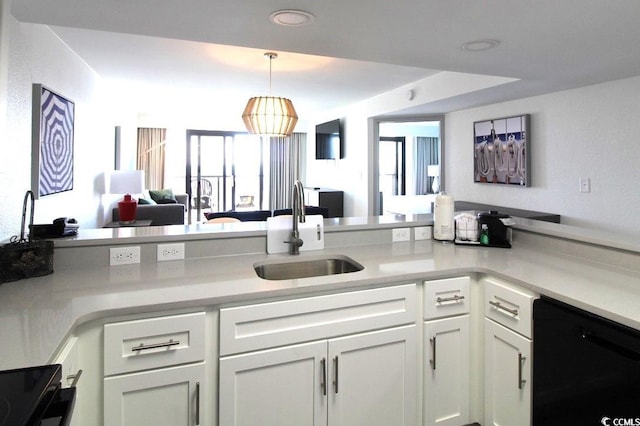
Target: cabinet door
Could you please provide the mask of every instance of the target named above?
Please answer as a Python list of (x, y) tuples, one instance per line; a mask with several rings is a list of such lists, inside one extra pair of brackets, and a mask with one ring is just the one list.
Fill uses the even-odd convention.
[(104, 378), (104, 426), (162, 426), (199, 425), (204, 417), (203, 405), (206, 398), (201, 393), (205, 387), (199, 385), (205, 383), (205, 363), (156, 370)]
[(425, 322), (424, 330), (425, 359), (424, 366), (424, 425), (458, 426), (469, 423), (470, 397), (470, 356), (469, 315)]
[(416, 425), (417, 383), (416, 378), (417, 372), (416, 325), (402, 327), (329, 340), (329, 425), (336, 426), (364, 425), (371, 426), (403, 425), (412, 426)]
[(485, 318), (485, 425), (499, 425), (503, 426), (520, 425), (525, 426), (531, 424), (531, 360), (532, 341), (490, 320)]
[(221, 358), (219, 369), (220, 384), (219, 395), (219, 412), (220, 426), (240, 425), (283, 426), (325, 425), (327, 413), (326, 381), (327, 373), (327, 341), (317, 342)]
[(79, 389), (80, 383), (80, 379), (82, 372), (79, 367), (78, 354), (78, 338), (74, 336), (69, 339), (65, 344), (62, 350), (53, 362), (55, 364), (61, 364), (62, 368), (62, 374), (61, 387), (66, 388), (71, 386), (76, 378), (78, 379), (76, 386), (76, 396), (74, 408), (74, 412), (71, 417), (70, 426), (77, 426), (82, 424), (80, 420), (81, 416), (81, 412), (84, 407), (84, 400)]

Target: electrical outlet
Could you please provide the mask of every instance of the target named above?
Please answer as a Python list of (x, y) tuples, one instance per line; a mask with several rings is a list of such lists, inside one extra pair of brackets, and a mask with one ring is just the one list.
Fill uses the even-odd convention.
[(127, 247), (118, 247), (110, 248), (110, 266), (118, 265), (135, 264), (140, 263), (140, 246), (131, 246)]
[(182, 260), (185, 258), (185, 243), (173, 243), (171, 244), (159, 244), (157, 247), (157, 261)]
[(429, 226), (426, 226), (422, 227), (414, 227), (414, 239), (417, 240), (427, 240), (432, 238), (432, 228)]
[(410, 228), (396, 228), (392, 230), (392, 242), (410, 241)]

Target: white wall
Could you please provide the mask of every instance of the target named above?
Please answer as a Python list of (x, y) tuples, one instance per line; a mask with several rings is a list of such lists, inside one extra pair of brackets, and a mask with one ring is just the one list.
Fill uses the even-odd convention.
[[(606, 230), (640, 237), (640, 166), (640, 77), (636, 77), (583, 88), (446, 114), (445, 168), (447, 173), (446, 188), (456, 199), (562, 214), (562, 223)], [(531, 113), (530, 148), (532, 187), (525, 188), (473, 183), (473, 121)], [(579, 178), (591, 178), (591, 193), (579, 193)]]
[[(114, 128), (109, 116), (109, 110), (102, 100), (99, 77), (73, 52), (57, 38), (47, 26), (20, 23), (7, 13), (2, 13), (0, 55), (1, 60), (0, 70), (6, 67), (6, 84), (2, 84), (2, 72), (0, 71), (0, 113), (6, 109), (4, 129), (0, 124), (0, 236), (0, 241), (19, 232), (24, 194), (31, 187), (31, 125), (32, 83), (41, 83), (75, 102), (74, 163), (74, 187), (72, 191), (40, 198), (35, 205), (35, 223), (50, 223), (55, 217), (68, 216), (77, 218), (82, 228), (93, 228), (102, 222), (102, 213), (99, 209), (102, 187), (102, 172), (112, 168), (114, 157)], [(8, 11), (9, 1), (3, 0), (3, 10)]]
[[(456, 199), (561, 214), (563, 223), (640, 237), (640, 189), (636, 186), (640, 179), (640, 118), (640, 76), (577, 89), (449, 113), (445, 115), (444, 169), (446, 190)], [(307, 181), (309, 185), (331, 187), (345, 191), (345, 215), (367, 215), (368, 184), (372, 177), (371, 132), (365, 124), (367, 118), (407, 107), (410, 103), (401, 99), (407, 88), (402, 88), (320, 118), (347, 117), (347, 158), (334, 161), (316, 161), (310, 148), (308, 155)], [(524, 114), (531, 114), (531, 187), (523, 188), (473, 183), (473, 121)], [(591, 193), (579, 193), (579, 178), (590, 178)], [(381, 106), (385, 100), (392, 106), (386, 110)]]
[[(367, 216), (369, 171), (368, 129), (366, 104), (356, 104), (343, 111), (336, 111), (334, 115), (329, 115), (306, 128), (307, 136), (306, 163), (306, 174), (303, 180), (305, 186), (326, 188), (344, 191), (344, 216)], [(332, 160), (315, 160), (315, 124), (336, 118), (345, 118), (344, 149), (344, 158)]]

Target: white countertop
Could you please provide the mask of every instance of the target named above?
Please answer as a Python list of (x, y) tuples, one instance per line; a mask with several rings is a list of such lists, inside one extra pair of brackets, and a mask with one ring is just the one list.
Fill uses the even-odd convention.
[(125, 314), (187, 308), (194, 308), (262, 298), (345, 290), (387, 284), (462, 275), (474, 272), (488, 273), (638, 329), (640, 324), (640, 273), (604, 265), (561, 254), (520, 247), (515, 240), (513, 249), (458, 246), (426, 240), (421, 241), (342, 248), (302, 253), (299, 258), (331, 253), (337, 253), (349, 256), (363, 265), (365, 270), (348, 274), (292, 280), (270, 281), (259, 279), (254, 272), (252, 264), (265, 258), (290, 257), (286, 255), (252, 254), (201, 258), (188, 260), (90, 269), (63, 270), (48, 276), (0, 284), (0, 370), (49, 363), (57, 348), (76, 326), (92, 319)]

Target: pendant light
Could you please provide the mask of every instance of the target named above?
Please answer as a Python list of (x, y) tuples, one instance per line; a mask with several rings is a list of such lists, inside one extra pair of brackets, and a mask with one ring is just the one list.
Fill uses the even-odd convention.
[(270, 95), (250, 98), (243, 112), (242, 117), (246, 127), (249, 132), (255, 134), (273, 136), (290, 136), (292, 133), (299, 118), (290, 99), (271, 96), (271, 85), (272, 61), (277, 58), (277, 54), (272, 52), (267, 52), (264, 56), (269, 59), (269, 79)]

